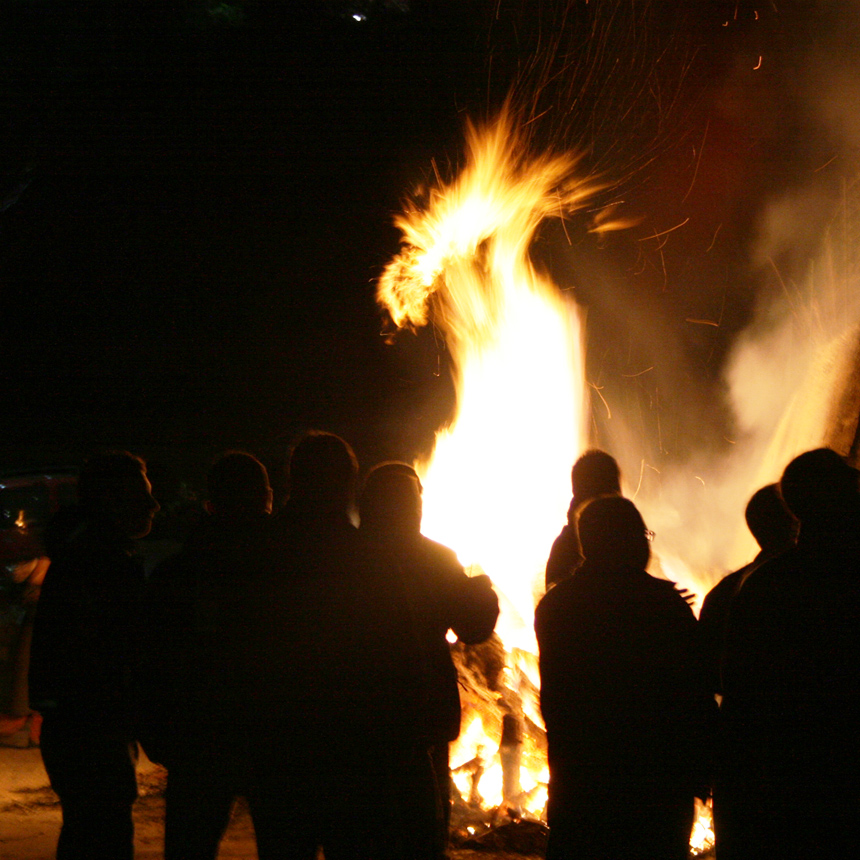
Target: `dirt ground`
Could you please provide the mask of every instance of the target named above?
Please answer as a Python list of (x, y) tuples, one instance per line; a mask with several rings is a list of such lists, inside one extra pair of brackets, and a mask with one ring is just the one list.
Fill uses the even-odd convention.
[[(62, 819), (57, 797), (50, 788), (38, 748), (19, 749), (0, 747), (0, 859), (5, 860), (52, 860)], [(164, 802), (162, 795), (167, 773), (144, 758), (139, 765), (138, 774), (140, 797), (134, 808), (136, 860), (159, 860), (163, 855), (163, 824)], [(246, 809), (240, 802), (235, 810), (232, 822), (222, 842), (219, 860), (256, 860), (257, 856), (252, 825)]]
[[(61, 812), (56, 796), (50, 788), (38, 748), (17, 749), (0, 746), (0, 860), (53, 860), (61, 821)], [(166, 771), (143, 757), (138, 770), (140, 797), (135, 806), (135, 860), (161, 860), (163, 853), (163, 820), (164, 808), (163, 791), (166, 781)], [(246, 808), (241, 801), (236, 806), (231, 823), (221, 845), (219, 860), (257, 860), (253, 827)], [(505, 852), (482, 852), (458, 850), (450, 852), (452, 860), (539, 860)]]

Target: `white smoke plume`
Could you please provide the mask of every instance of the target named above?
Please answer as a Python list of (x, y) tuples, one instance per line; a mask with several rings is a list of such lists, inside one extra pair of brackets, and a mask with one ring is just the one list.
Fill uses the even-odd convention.
[[(860, 314), (860, 123), (855, 107), (860, 97), (860, 64), (849, 47), (857, 33), (858, 3), (826, 4), (814, 33), (791, 33), (796, 49), (793, 79), (784, 78), (770, 93), (788, 101), (809, 138), (799, 145), (794, 171), (760, 203), (748, 251), (749, 265), (760, 287), (751, 318), (735, 339), (724, 364), (725, 393), (735, 422), (730, 448), (723, 456), (694, 455), (680, 467), (664, 470), (658, 498), (644, 498), (642, 503), (656, 531), (666, 531), (665, 572), (701, 593), (723, 574), (749, 561), (757, 549), (741, 520), (746, 502), (757, 488), (777, 480), (786, 464), (800, 452), (826, 444), (850, 455), (858, 416), (856, 365)], [(780, 116), (779, 103), (768, 108), (776, 122)]]

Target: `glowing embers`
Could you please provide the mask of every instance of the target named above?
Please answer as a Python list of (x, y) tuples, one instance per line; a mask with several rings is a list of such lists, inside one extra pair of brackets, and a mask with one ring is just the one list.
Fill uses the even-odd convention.
[(539, 712), (537, 685), (531, 675), (537, 671), (536, 655), (515, 649), (507, 653), (499, 636), (493, 636), (488, 642), (475, 646), (454, 645), (453, 654), (459, 677), (463, 718), (461, 735), (451, 747), (450, 756), (455, 793), (454, 832), (461, 839), (489, 826), (511, 819), (531, 818), (537, 820), (544, 816), (548, 778), (545, 734)]

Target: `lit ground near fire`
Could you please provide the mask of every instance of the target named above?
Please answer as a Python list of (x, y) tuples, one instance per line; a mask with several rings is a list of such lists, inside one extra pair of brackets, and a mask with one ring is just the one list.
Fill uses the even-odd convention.
[[(5, 860), (49, 860), (53, 858), (61, 820), (60, 810), (56, 797), (49, 787), (38, 749), (17, 749), (0, 747), (0, 856)], [(135, 860), (159, 860), (163, 855), (163, 824), (165, 771), (145, 760), (139, 770), (140, 798), (135, 807)], [(233, 819), (221, 846), (218, 860), (257, 860), (252, 824), (245, 807), (241, 802), (235, 809)], [(514, 860), (523, 860), (523, 856), (499, 852), (487, 853), (462, 850), (451, 852), (452, 860)]]

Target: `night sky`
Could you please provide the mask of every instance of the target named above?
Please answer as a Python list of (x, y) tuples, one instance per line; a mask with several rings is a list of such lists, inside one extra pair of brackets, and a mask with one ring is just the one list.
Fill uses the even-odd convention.
[[(618, 213), (638, 222), (629, 230), (603, 239), (587, 232), (585, 220), (542, 230), (533, 256), (588, 311), (588, 379), (639, 418), (652, 455), (687, 444), (717, 445), (732, 430), (724, 409), (714, 405), (727, 349), (763, 292), (777, 287), (750, 259), (757, 218), (768, 201), (812, 175), (828, 195), (846, 176), (845, 147), (801, 98), (796, 76), (816, 50), (832, 50), (839, 32), (849, 59), (852, 3), (667, 2), (663, 3), (491, 0), (114, 3), (13, 0), (4, 7), (0, 173), (0, 328), (3, 350), (0, 467), (75, 456), (97, 445), (118, 445), (141, 451), (240, 448), (277, 451), (308, 425), (329, 428), (353, 440), (363, 461), (419, 454), (453, 408), (444, 347), (430, 330), (385, 346), (372, 283), (399, 245), (391, 219), (405, 196), (437, 169), (449, 177), (461, 154), (463, 122), (493, 114), (511, 88), (533, 122), (535, 145), (585, 149), (583, 168), (613, 183), (596, 205), (618, 202)], [(803, 246), (776, 261), (784, 278), (803, 266)], [(595, 405), (594, 436), (604, 431)], [(634, 372), (655, 368), (634, 384)]]

